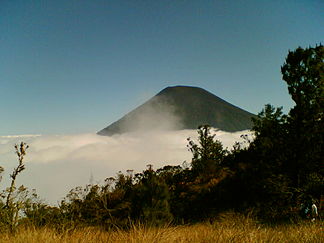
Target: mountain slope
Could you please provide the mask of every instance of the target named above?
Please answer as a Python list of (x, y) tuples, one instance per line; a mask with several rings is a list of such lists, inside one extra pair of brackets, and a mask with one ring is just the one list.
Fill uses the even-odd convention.
[(232, 132), (248, 129), (252, 127), (251, 117), (256, 116), (223, 100), (209, 92), (201, 88), (185, 86), (174, 86), (165, 88), (155, 96), (120, 119), (97, 133), (100, 135), (110, 135), (136, 131), (149, 130), (168, 130), (197, 129), (198, 125), (208, 124), (213, 127)]

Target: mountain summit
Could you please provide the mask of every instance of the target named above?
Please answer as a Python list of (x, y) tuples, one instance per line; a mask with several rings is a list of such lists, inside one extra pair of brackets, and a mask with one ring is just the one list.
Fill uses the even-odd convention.
[(120, 119), (97, 133), (100, 135), (109, 135), (120, 134), (128, 132), (158, 130), (169, 130), (196, 129), (201, 125), (207, 124), (220, 130), (232, 132), (248, 129), (252, 127), (251, 117), (256, 116), (225, 101), (211, 93), (201, 88), (186, 86), (176, 86), (165, 88), (155, 96)]

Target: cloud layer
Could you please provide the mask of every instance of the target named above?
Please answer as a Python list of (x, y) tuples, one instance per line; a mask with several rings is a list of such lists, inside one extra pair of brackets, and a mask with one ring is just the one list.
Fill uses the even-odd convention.
[[(178, 165), (185, 161), (190, 162), (191, 158), (191, 154), (186, 147), (188, 137), (196, 139), (198, 133), (194, 130), (177, 131), (140, 133), (131, 133), (109, 137), (92, 134), (60, 135), (42, 136), (38, 135), (4, 136), (0, 137), (0, 163), (5, 169), (1, 183), (2, 188), (9, 183), (9, 175), (17, 162), (13, 145), (22, 141), (26, 142), (30, 147), (27, 152), (26, 160), (26, 169), (18, 178), (18, 185), (23, 184), (30, 188), (35, 188), (40, 196), (50, 203), (55, 203), (61, 200), (69, 190), (77, 186), (82, 186), (88, 183), (91, 177), (96, 182), (102, 182), (105, 178), (116, 175), (118, 171), (124, 172), (128, 169), (132, 169), (137, 172), (145, 169), (147, 164), (153, 164), (154, 168), (158, 168), (165, 165)], [(251, 133), (247, 131), (234, 133), (230, 133), (219, 131), (216, 134), (216, 138), (223, 142), (224, 147), (231, 148), (235, 141), (241, 141), (240, 135)]]

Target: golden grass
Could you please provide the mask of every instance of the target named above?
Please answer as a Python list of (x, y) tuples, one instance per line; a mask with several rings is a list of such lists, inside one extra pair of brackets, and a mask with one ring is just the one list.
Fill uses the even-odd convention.
[(261, 243), (265, 242), (269, 243), (286, 242), (292, 243), (323, 242), (324, 237), (323, 230), (319, 222), (314, 223), (306, 222), (294, 225), (282, 225), (273, 227), (261, 226), (249, 218), (236, 216), (236, 217), (229, 216), (228, 218), (224, 217), (216, 222), (212, 223), (201, 223), (193, 225), (181, 226), (147, 227), (142, 225), (134, 226), (128, 231), (117, 230), (109, 231), (104, 231), (94, 227), (90, 227), (59, 233), (50, 228), (34, 229), (30, 228), (24, 229), (19, 229), (15, 236), (8, 233), (0, 234), (0, 243), (20, 243), (37, 242), (52, 243), (56, 242), (69, 243), (100, 242), (110, 243), (121, 242), (137, 243), (152, 242), (172, 243), (173, 242), (180, 243), (184, 242), (213, 243), (239, 242), (256, 243)]

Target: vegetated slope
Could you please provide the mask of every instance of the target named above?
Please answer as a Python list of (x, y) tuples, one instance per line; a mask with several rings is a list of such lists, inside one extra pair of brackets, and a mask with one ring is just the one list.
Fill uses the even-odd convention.
[(226, 131), (233, 132), (252, 128), (252, 123), (251, 118), (256, 116), (225, 101), (211, 93), (201, 88), (185, 86), (174, 86), (165, 88), (155, 96), (143, 104), (127, 114), (119, 120), (98, 132), (99, 135), (111, 135), (144, 130), (146, 131), (153, 130), (169, 130), (196, 129), (201, 125), (207, 124), (213, 127)]

